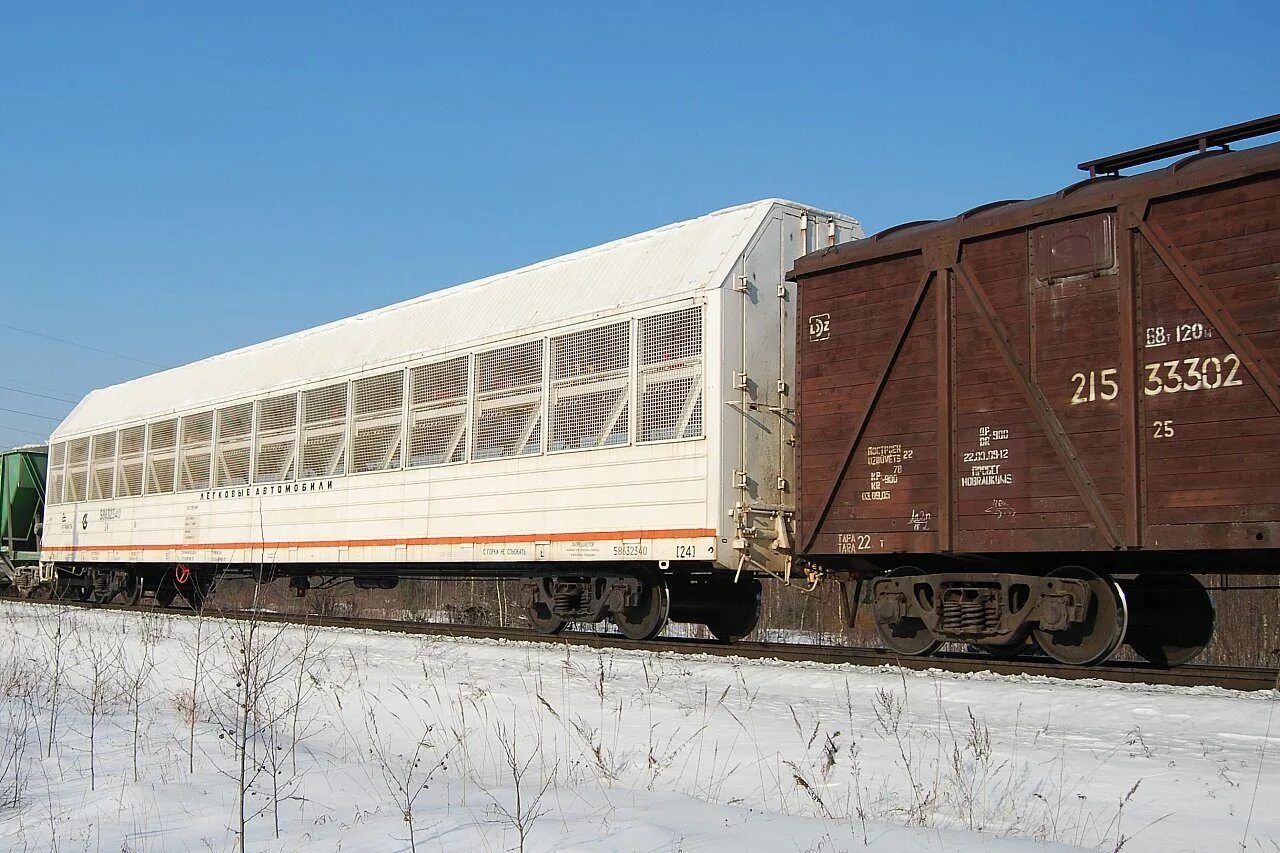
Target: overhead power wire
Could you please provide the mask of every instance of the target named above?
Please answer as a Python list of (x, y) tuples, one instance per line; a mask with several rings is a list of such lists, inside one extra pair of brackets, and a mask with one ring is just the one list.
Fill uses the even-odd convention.
[(56, 337), (7, 324), (0, 323), (0, 328), (2, 328), (71, 346), (113, 357), (163, 369), (165, 366), (157, 363), (118, 353), (94, 347), (75, 341)]
[(44, 434), (21, 430), (11, 430), (4, 427), (0, 427), (0, 433), (15, 437), (4, 440), (7, 442), (14, 441), (25, 443), (43, 443), (47, 442), (47, 438)]
[(0, 424), (0, 430), (18, 433), (28, 435), (39, 436), (43, 435), (39, 431), (31, 428), (25, 428), (4, 424)]
[(4, 385), (0, 385), (0, 390), (4, 390), (35, 397), (73, 404), (78, 402), (77, 400), (56, 396), (49, 395), (20, 389)]
[(75, 396), (78, 392), (42, 385), (24, 380), (17, 379), (11, 376), (5, 376), (5, 381), (12, 382), (24, 387), (26, 389), (32, 389), (53, 394), (68, 396)]
[(59, 422), (66, 416), (52, 416), (0, 407), (0, 411), (26, 416), (44, 419), (54, 422)]

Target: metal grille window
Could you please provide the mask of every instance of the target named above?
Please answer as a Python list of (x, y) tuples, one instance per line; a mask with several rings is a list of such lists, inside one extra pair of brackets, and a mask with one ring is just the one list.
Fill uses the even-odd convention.
[(477, 355), (475, 359), (475, 394), (472, 460), (536, 454), (541, 450), (543, 355), (543, 341), (532, 341)]
[(89, 499), (94, 501), (114, 498), (113, 481), (115, 466), (116, 432), (97, 434), (92, 439), (92, 466), (89, 486), (90, 490)]
[(639, 323), (639, 398), (640, 410), (638, 439), (643, 442), (696, 437), (702, 435), (702, 317), (700, 308), (696, 307), (642, 319)]
[(213, 483), (214, 487), (223, 487), (243, 485), (249, 482), (253, 421), (253, 404), (248, 402), (217, 410), (217, 439)]
[(79, 502), (87, 499), (89, 460), (89, 438), (81, 438), (68, 441), (66, 493), (65, 497), (67, 502)]
[(265, 483), (291, 480), (294, 475), (297, 458), (297, 424), (298, 394), (289, 394), (258, 401), (257, 445), (254, 466), (254, 482)]
[(178, 420), (161, 420), (147, 427), (147, 477), (143, 487), (143, 494), (167, 494), (173, 491), (174, 465), (178, 455)]
[(49, 460), (46, 502), (51, 505), (61, 503), (63, 498), (63, 485), (65, 478), (65, 469), (66, 443), (61, 441), (51, 446)]
[(345, 473), (346, 455), (346, 425), (348, 401), (348, 385), (345, 383), (304, 391), (302, 395), (303, 429), (299, 477), (304, 478), (340, 475)]
[(148, 430), (148, 444), (144, 493), (148, 495), (173, 493), (174, 489), (177, 428), (177, 420), (171, 419), (150, 424)]
[(125, 429), (120, 432), (116, 481), (116, 492), (118, 497), (133, 497), (142, 495), (145, 442), (145, 426), (137, 426)]
[(358, 472), (389, 470), (400, 468), (403, 421), (404, 371), (358, 379), (353, 383), (352, 470)]
[(446, 361), (414, 368), (410, 374), (409, 454), (408, 463), (411, 467), (459, 462), (464, 459), (466, 447), (468, 389), (468, 359), (466, 355)]
[(624, 444), (628, 441), (630, 382), (630, 345), (629, 322), (551, 338), (551, 367), (549, 449), (553, 451)]
[(179, 490), (208, 490), (210, 483), (212, 448), (213, 412), (204, 412), (182, 417), (178, 467), (179, 471)]

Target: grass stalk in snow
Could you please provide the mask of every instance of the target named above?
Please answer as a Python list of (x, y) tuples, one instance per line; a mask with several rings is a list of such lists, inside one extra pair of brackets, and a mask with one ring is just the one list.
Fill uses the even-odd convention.
[[(188, 652), (191, 663), (190, 696), (189, 709), (183, 708), (187, 725), (188, 769), (189, 774), (195, 774), (195, 745), (196, 725), (200, 715), (199, 695), (205, 650), (205, 615), (208, 596), (198, 595), (194, 602), (196, 630), (191, 646)], [(222, 579), (220, 575), (214, 579), (211, 589)]]
[(293, 677), (293, 699), (291, 709), (289, 755), (292, 773), (297, 776), (297, 748), (300, 738), (305, 736), (307, 720), (300, 720), (301, 711), (310, 693), (314, 688), (316, 680), (310, 669), (310, 665), (314, 660), (319, 637), (319, 629), (309, 623), (303, 626), (301, 643), (298, 648), (297, 661)]
[(4, 726), (3, 737), (0, 741), (0, 809), (16, 809), (21, 806), (26, 789), (27, 751), (30, 730), (35, 722), (34, 708), (28, 703), (7, 703), (7, 718)]
[[(46, 648), (46, 666), (50, 681), (48, 731), (46, 750), (46, 757), (51, 757), (56, 738), (58, 714), (60, 709), (60, 691), (62, 687), (66, 649), (76, 635), (77, 620), (74, 612), (59, 609), (54, 612), (50, 620), (41, 619), (37, 624), (47, 637)], [(48, 621), (53, 623), (52, 630), (48, 630)]]
[(96, 790), (96, 766), (98, 726), (103, 716), (111, 711), (119, 695), (119, 687), (113, 678), (119, 670), (120, 650), (112, 637), (94, 633), (83, 638), (77, 650), (87, 670), (87, 682), (76, 690), (88, 716), (88, 726), (90, 790)]
[(288, 707), (273, 700), (280, 686), (288, 677), (288, 658), (280, 652), (281, 640), (287, 628), (282, 624), (270, 629), (255, 616), (226, 624), (222, 640), (229, 657), (229, 666), (222, 690), (223, 703), (214, 709), (219, 718), (223, 739), (230, 737), (234, 764), (230, 774), (237, 786), (236, 809), (238, 848), (244, 853), (247, 825), (253, 814), (247, 799), (263, 773), (272, 765), (259, 757), (259, 749), (270, 749), (272, 729), (288, 716)]
[(121, 687), (129, 709), (131, 720), (132, 761), (133, 781), (139, 782), (139, 758), (142, 721), (142, 706), (149, 691), (155, 669), (155, 632), (148, 621), (158, 618), (151, 613), (142, 615), (141, 649), (136, 659), (131, 662), (125, 654), (120, 656)]

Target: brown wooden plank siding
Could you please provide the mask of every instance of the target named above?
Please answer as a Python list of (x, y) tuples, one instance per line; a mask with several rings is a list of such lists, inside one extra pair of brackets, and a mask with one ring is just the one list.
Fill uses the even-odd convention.
[[(1095, 181), (1073, 191), (840, 246), (800, 259), (792, 275), (799, 283), (798, 548), (813, 558), (894, 553), (1101, 551), (1280, 547), (1280, 249), (1280, 144), (1191, 161), (1131, 178)], [(1067, 260), (1036, 258), (1037, 235), (1044, 238)], [(1106, 235), (1109, 256), (1096, 235), (1082, 248), (1078, 234)], [(1037, 277), (1054, 262), (1067, 273)], [(1220, 331), (1201, 305), (1206, 303), (1224, 325)]]
[[(1255, 520), (1254, 506), (1280, 503), (1280, 414), (1209, 319), (1149, 243), (1140, 240), (1137, 265), (1144, 310), (1143, 372), (1141, 377), (1145, 451), (1148, 467), (1145, 485), (1147, 525), (1201, 526)], [(1271, 175), (1228, 189), (1210, 187), (1179, 199), (1153, 202), (1146, 219), (1157, 222), (1249, 340), (1269, 363), (1280, 366), (1280, 262), (1280, 178)], [(1189, 536), (1185, 530), (1165, 535)], [(1167, 422), (1168, 430), (1155, 426)]]

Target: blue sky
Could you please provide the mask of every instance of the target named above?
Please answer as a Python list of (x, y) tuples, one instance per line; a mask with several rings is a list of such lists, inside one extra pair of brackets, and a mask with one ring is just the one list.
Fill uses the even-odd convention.
[(107, 355), (0, 327), (8, 352), (0, 384), (0, 446), (44, 436), (71, 404), (9, 389), (74, 400), (90, 389), (233, 348), (743, 201), (777, 195), (851, 213), (871, 232), (904, 220), (948, 216), (987, 200), (1045, 194), (1077, 179), (1080, 160), (1278, 111), (1280, 3), (937, 4), (771, 3), (487, 5), (477, 13), (390, 1), (382, 4), (70, 4), (4, 4), (0, 19), (0, 321), (132, 358)]

